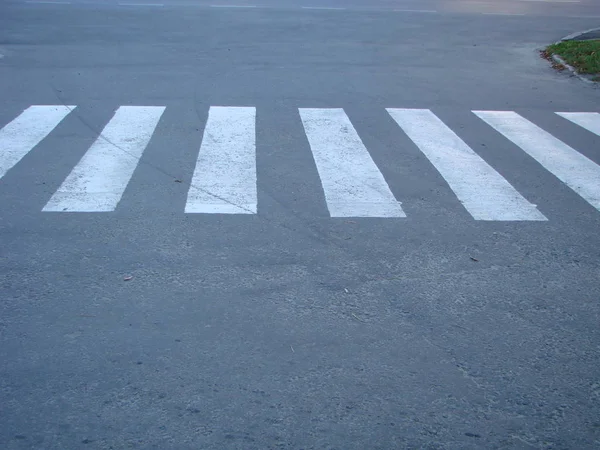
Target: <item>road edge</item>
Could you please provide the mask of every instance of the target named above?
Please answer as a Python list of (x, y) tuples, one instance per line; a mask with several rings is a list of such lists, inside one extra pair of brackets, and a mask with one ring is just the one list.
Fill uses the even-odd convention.
[(596, 27), (598, 28), (594, 28), (586, 30), (573, 33), (564, 37), (557, 42), (558, 43), (559, 42), (571, 40), (577, 40), (577, 38), (583, 35), (591, 32), (600, 31), (600, 27)]
[[(555, 54), (550, 57), (557, 63), (562, 65), (568, 70), (575, 76), (586, 83), (593, 85), (596, 85), (596, 83), (587, 77), (581, 74), (572, 66), (566, 63), (563, 58)], [(600, 27), (590, 29), (573, 33), (562, 38), (554, 44), (566, 41), (575, 40), (581, 36), (591, 32), (600, 31)]]

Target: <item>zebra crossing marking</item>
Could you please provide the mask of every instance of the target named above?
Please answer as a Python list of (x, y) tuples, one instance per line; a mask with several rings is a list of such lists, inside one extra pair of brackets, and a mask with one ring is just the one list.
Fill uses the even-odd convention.
[(161, 106), (120, 106), (99, 136), (48, 202), (42, 211), (100, 212), (113, 211), (116, 207), (165, 109)]
[(395, 198), (388, 185), (343, 109), (320, 109), (300, 108), (299, 112), (322, 184), (328, 209), (331, 217), (406, 217), (400, 203)]
[[(407, 217), (344, 110), (340, 108), (299, 108), (299, 114), (322, 186), (326, 204), (331, 217)], [(438, 171), (462, 204), (475, 220), (498, 221), (545, 221), (546, 217), (429, 109), (388, 108), (387, 112)], [(256, 107), (211, 106), (198, 153), (185, 206), (185, 213), (257, 214)], [(165, 106), (120, 106), (97, 138), (46, 204), (42, 211), (102, 212), (115, 210), (165, 110)], [(594, 207), (600, 211), (600, 166), (579, 152), (513, 111), (471, 111), (478, 117), (515, 144)], [(0, 130), (0, 179), (51, 133), (76, 106), (54, 105), (31, 105)], [(596, 112), (555, 112), (560, 116), (600, 137), (600, 114)]]
[(600, 113), (570, 112), (557, 112), (556, 114), (568, 120), (593, 133), (600, 136)]
[(0, 130), (0, 179), (14, 166), (47, 136), (76, 106), (56, 105), (32, 105)]
[(388, 108), (387, 111), (396, 122), (436, 168), (473, 218), (477, 220), (496, 221), (533, 221), (548, 220), (536, 208), (517, 192), (512, 185), (477, 154), (432, 112), (426, 109), (408, 109)]
[(594, 207), (600, 211), (600, 167), (588, 158), (515, 112), (511, 111), (472, 111), (479, 117), (519, 147)]
[(223, 107), (211, 106), (189, 191), (185, 208), (185, 213), (257, 214), (257, 208), (255, 122), (256, 112), (255, 107)]

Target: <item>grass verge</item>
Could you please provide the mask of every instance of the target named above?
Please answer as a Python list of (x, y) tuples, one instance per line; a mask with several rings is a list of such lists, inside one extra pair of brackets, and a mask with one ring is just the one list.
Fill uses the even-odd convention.
[(594, 81), (600, 81), (600, 40), (589, 40), (587, 41), (566, 41), (550, 45), (543, 51), (543, 56), (551, 60), (551, 55), (558, 55), (568, 64), (575, 68), (579, 73), (592, 75)]

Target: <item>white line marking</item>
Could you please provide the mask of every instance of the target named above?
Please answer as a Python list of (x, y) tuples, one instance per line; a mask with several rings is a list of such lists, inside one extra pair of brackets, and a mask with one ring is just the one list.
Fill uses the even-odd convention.
[(98, 138), (68, 176), (43, 209), (43, 211), (65, 211), (88, 212), (113, 211), (119, 202), (165, 108), (157, 106), (121, 106), (107, 124)]
[(583, 155), (518, 114), (511, 111), (472, 111), (479, 117), (523, 150), (593, 206), (600, 211), (600, 167)]
[(343, 109), (310, 109), (300, 108), (299, 112), (323, 186), (326, 201), (331, 217), (406, 217), (401, 207), (401, 203), (396, 200), (383, 176), (377, 167)]
[(388, 108), (387, 110), (391, 116), (437, 169), (469, 213), (477, 220), (497, 221), (548, 220), (536, 208), (518, 193), (512, 185), (478, 155), (433, 113), (426, 109), (400, 109)]
[(254, 5), (209, 5), (210, 7), (215, 8), (255, 8), (258, 6)]
[(325, 7), (307, 6), (303, 6), (302, 9), (313, 10), (344, 10), (347, 8), (339, 7)]
[(59, 4), (64, 5), (71, 4), (71, 2), (57, 1), (47, 1), (39, 0), (37, 1), (31, 0), (24, 2), (30, 4)]
[(591, 113), (577, 112), (557, 112), (556, 114), (574, 123), (595, 134), (600, 136), (600, 114), (595, 112)]
[(481, 14), (486, 15), (505, 16), (523, 16), (526, 14), (520, 13), (497, 13), (491, 12), (493, 13), (488, 12), (487, 13), (483, 13)]
[(395, 9), (392, 11), (397, 12), (404, 12), (423, 13), (437, 13), (437, 11), (435, 10), (431, 10), (413, 9)]
[(580, 3), (580, 0), (521, 0), (519, 1), (534, 2), (554, 3)]
[(50, 105), (32, 105), (23, 112), (17, 117), (0, 130), (0, 179), (53, 130), (76, 106)]
[(164, 7), (164, 4), (154, 3), (119, 3), (119, 6), (123, 6), (142, 7)]
[(212, 106), (210, 109), (185, 208), (185, 213), (257, 214), (255, 119), (257, 110), (253, 107), (224, 107)]

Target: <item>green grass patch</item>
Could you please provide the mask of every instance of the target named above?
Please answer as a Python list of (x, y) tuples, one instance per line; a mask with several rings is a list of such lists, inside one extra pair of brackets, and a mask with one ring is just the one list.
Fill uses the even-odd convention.
[(568, 41), (562, 42), (548, 46), (545, 52), (548, 56), (556, 54), (562, 58), (568, 64), (576, 68), (578, 72), (587, 74), (600, 75), (600, 40), (590, 40), (586, 41)]

